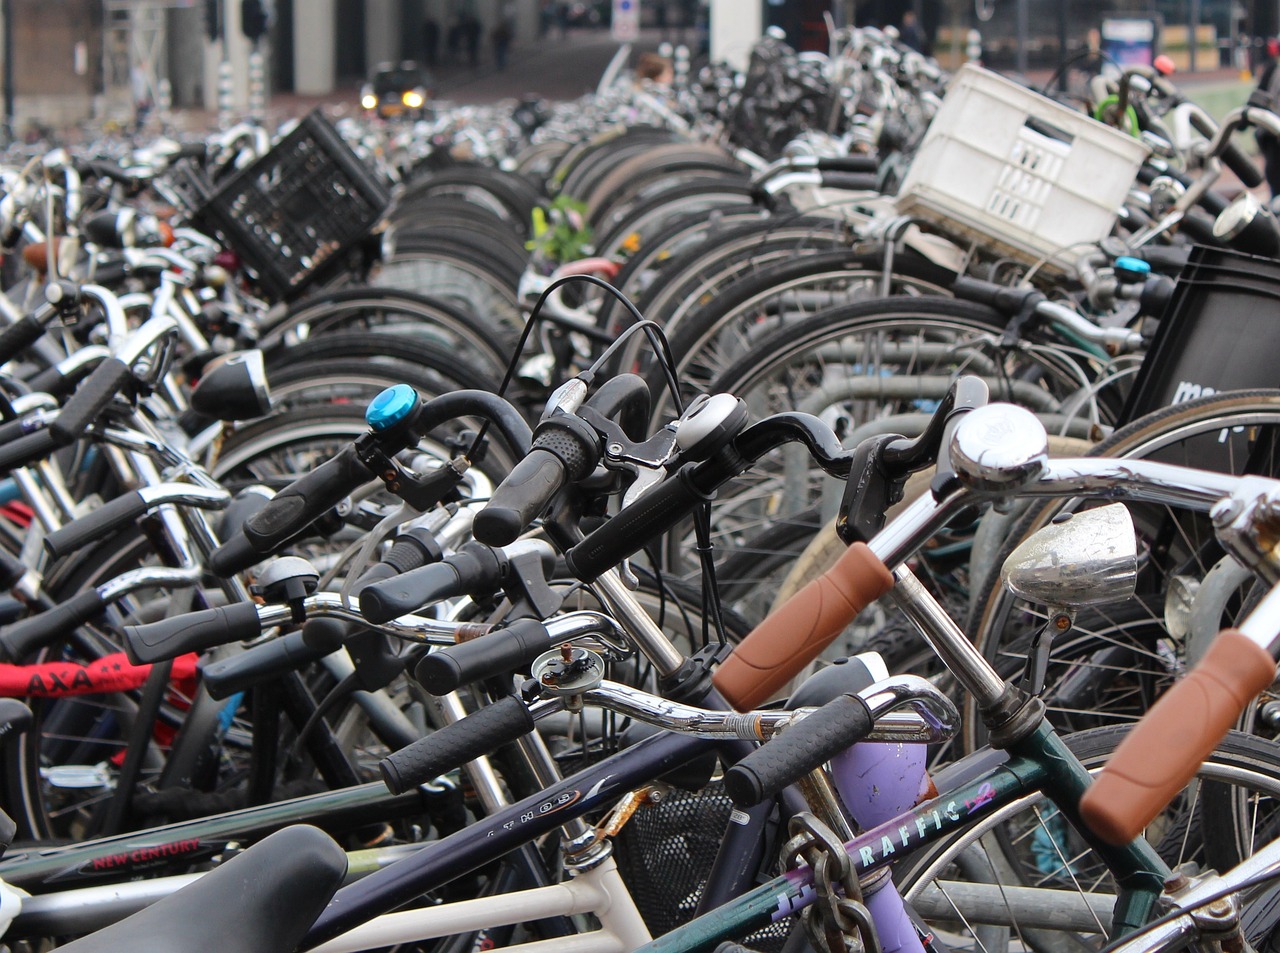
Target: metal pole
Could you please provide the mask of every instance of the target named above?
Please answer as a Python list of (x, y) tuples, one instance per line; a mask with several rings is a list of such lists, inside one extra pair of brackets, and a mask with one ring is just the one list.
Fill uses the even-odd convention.
[(1197, 28), (1200, 21), (1201, 9), (1200, 0), (1190, 0), (1189, 25), (1189, 72), (1197, 72)]
[(1029, 42), (1029, 33), (1028, 12), (1029, 0), (1017, 0), (1016, 7), (1016, 35), (1017, 39), (1016, 60), (1016, 70), (1025, 76), (1028, 71), (1027, 47)]
[(256, 40), (253, 49), (249, 56), (249, 105), (251, 117), (256, 121), (261, 122), (265, 119), (265, 81), (264, 58), (258, 47)]
[(4, 122), (8, 135), (12, 137), (15, 116), (14, 97), (14, 76), (13, 57), (14, 53), (13, 34), (13, 7), (12, 0), (0, 0), (0, 13), (4, 21), (3, 54), (3, 108)]
[(1069, 0), (1061, 0), (1058, 6), (1059, 60), (1060, 68), (1058, 83), (1058, 88), (1065, 91), (1067, 87), (1067, 71), (1065, 67), (1069, 54), (1068, 48), (1069, 38)]

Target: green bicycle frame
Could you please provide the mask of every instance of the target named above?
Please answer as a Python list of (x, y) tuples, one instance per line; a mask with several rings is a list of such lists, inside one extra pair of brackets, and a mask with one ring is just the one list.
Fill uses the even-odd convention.
[[(923, 803), (907, 813), (863, 833), (844, 845), (859, 876), (881, 869), (909, 852), (958, 832), (1024, 796), (1042, 791), (1104, 860), (1117, 883), (1117, 896), (1112, 925), (1116, 938), (1135, 931), (1149, 920), (1170, 871), (1144, 838), (1122, 847), (1109, 846), (1096, 839), (1080, 820), (1077, 802), (1092, 778), (1049, 724), (1043, 721), (1032, 734), (1011, 746), (1013, 757), (962, 786)], [(702, 953), (727, 940), (735, 940), (801, 911), (817, 898), (811, 871), (802, 867), (786, 872), (738, 898), (666, 934), (641, 949), (640, 953)]]

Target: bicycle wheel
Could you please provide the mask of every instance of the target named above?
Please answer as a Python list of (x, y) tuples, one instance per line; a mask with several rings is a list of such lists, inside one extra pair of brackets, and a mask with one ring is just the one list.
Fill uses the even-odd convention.
[[(1080, 612), (1070, 633), (1053, 644), (1044, 698), (1055, 724), (1067, 730), (1137, 720), (1172, 681), (1184, 673), (1212, 635), (1238, 613), (1249, 594), (1249, 580), (1210, 571), (1223, 557), (1208, 515), (1148, 504), (1128, 504), (1138, 533), (1140, 561), (1137, 598), (1114, 607), (1103, 606)], [(1095, 447), (1089, 455), (1149, 459), (1230, 473), (1280, 474), (1280, 391), (1254, 391), (1212, 396), (1170, 407), (1135, 421)], [(974, 606), (969, 636), (1000, 673), (1010, 677), (1026, 665), (1027, 648), (1033, 633), (1047, 621), (1047, 612), (1008, 593), (993, 570)], [(1010, 534), (993, 566), (999, 566), (1014, 546), (1062, 511), (1090, 506), (1089, 500), (1058, 500), (1033, 507)], [(970, 750), (982, 743), (982, 732), (967, 722), (965, 741)], [(1258, 723), (1256, 730), (1274, 733), (1272, 728)]]
[(337, 331), (363, 332), (375, 328), (391, 333), (430, 339), (460, 354), (483, 371), (501, 375), (508, 360), (516, 337), (509, 330), (482, 317), (478, 320), (472, 316), (469, 307), (458, 307), (433, 295), (383, 287), (358, 287), (312, 296), (292, 305), (284, 315), (263, 327), (261, 347), (270, 353), (290, 340), (306, 340)]
[(426, 399), (461, 389), (489, 390), (493, 378), (469, 365), (462, 354), (451, 353), (431, 342), (379, 330), (363, 334), (336, 331), (273, 353), (267, 371), (274, 409), (312, 404), (348, 404), (362, 409), (384, 389), (402, 383), (411, 386)]
[(476, 322), (490, 322), (500, 335), (513, 335), (520, 327), (520, 308), (516, 296), (516, 281), (505, 281), (493, 274), (489, 262), (477, 254), (444, 246), (429, 250), (421, 245), (411, 250), (400, 252), (382, 262), (375, 277), (377, 284), (390, 288), (438, 297)]
[[(103, 832), (109, 803), (116, 791), (127, 750), (140, 742), (144, 745), (135, 793), (161, 778), (174, 739), (193, 696), (194, 680), (172, 680), (154, 723), (135, 732), (141, 690), (89, 691), (79, 695), (56, 692), (57, 686), (28, 684), (29, 696), (23, 699), (33, 711), (33, 726), (6, 746), (5, 807), (18, 824), (21, 838), (37, 841), (87, 839)], [(190, 591), (138, 590), (111, 606), (104, 615), (27, 661), (87, 666), (123, 651), (115, 633), (120, 625), (161, 619), (173, 606), (190, 607)], [(50, 570), (44, 588), (59, 601), (114, 578), (126, 571), (157, 562), (153, 545), (139, 531), (131, 529), (59, 563)], [(137, 817), (120, 818), (124, 830), (137, 825)], [(241, 732), (245, 726), (229, 720), (226, 730)], [(218, 786), (217, 776), (203, 778), (211, 790)]]
[[(783, 327), (797, 327), (809, 316), (861, 300), (897, 295), (947, 295), (955, 274), (916, 256), (899, 255), (888, 272), (884, 253), (843, 250), (785, 259), (741, 279), (679, 320), (670, 338), (681, 381), (691, 396), (708, 391), (712, 383), (752, 349), (753, 345)], [(672, 411), (665, 390), (655, 397), (654, 420), (664, 420)]]
[[(1042, 412), (1057, 412), (1086, 386), (1088, 373), (1068, 355), (1027, 344), (1005, 348), (999, 341), (1005, 321), (998, 313), (972, 303), (943, 298), (898, 296), (853, 304), (827, 311), (769, 334), (711, 384), (711, 391), (732, 393), (746, 401), (749, 410), (757, 417), (783, 411), (802, 411), (817, 415), (849, 444), (872, 432), (896, 431), (898, 415), (931, 413), (953, 379), (962, 374), (981, 373), (997, 398), (1011, 397)], [(811, 531), (834, 516), (840, 495), (840, 486), (813, 467), (803, 449), (792, 448), (764, 460), (720, 491), (712, 516), (714, 542), (721, 553), (735, 552), (773, 521), (798, 519), (802, 513), (816, 513)], [(688, 535), (672, 533), (665, 554), (671, 568), (687, 572)]]
[[(1049, 801), (1038, 793), (1011, 804), (958, 835), (904, 859), (894, 870), (900, 891), (941, 941), (952, 949), (1000, 953), (1016, 949), (1052, 953), (1097, 949), (1105, 944), (1116, 887), (1109, 872)], [(1171, 868), (1184, 864), (1225, 871), (1280, 833), (1280, 745), (1233, 731), (1206, 761), (1195, 778), (1145, 831), (1147, 839)], [(1063, 739), (1088, 770), (1098, 771), (1127, 730), (1113, 725), (1070, 735)], [(1251, 943), (1270, 938), (1280, 917), (1275, 909), (1249, 923)]]

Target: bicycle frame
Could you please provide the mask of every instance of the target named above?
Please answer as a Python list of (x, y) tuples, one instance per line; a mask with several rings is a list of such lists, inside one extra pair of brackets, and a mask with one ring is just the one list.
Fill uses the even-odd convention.
[[(894, 819), (866, 831), (844, 845), (860, 878), (892, 864), (899, 852), (910, 851), (953, 834), (1028, 795), (1039, 792), (1049, 797), (1077, 831), (1087, 832), (1075, 807), (1090, 777), (1046, 721), (1008, 761)], [(743, 936), (805, 909), (816, 897), (812, 872), (806, 866), (789, 871), (724, 906), (666, 934), (644, 948), (645, 953), (692, 953), (712, 949), (724, 940)], [(1145, 841), (1140, 839), (1120, 849), (1096, 844), (1120, 885), (1113, 914), (1113, 929), (1119, 933), (1131, 932), (1149, 919), (1169, 871)]]
[[(309, 950), (499, 857), (520, 844), (547, 833), (567, 820), (604, 808), (650, 778), (670, 771), (716, 748), (732, 757), (732, 744), (671, 735), (654, 736), (450, 836), (340, 891), (306, 938), (303, 947)], [(898, 851), (911, 850), (948, 836), (1026, 794), (1048, 792), (1070, 820), (1077, 818), (1074, 805), (1090, 778), (1046, 721), (1007, 764), (994, 768), (965, 785), (871, 830), (849, 844), (860, 873), (876, 870), (895, 859)], [(815, 898), (807, 871), (792, 871), (653, 943), (665, 952), (701, 950), (728, 936), (739, 936), (800, 910)], [(1129, 930), (1147, 920), (1168, 871), (1147, 844), (1139, 841), (1122, 848), (1102, 848), (1122, 887), (1115, 919), (1118, 929)]]
[[(1190, 508), (1207, 509), (1222, 498), (1258, 492), (1251, 481), (1160, 464), (1093, 460), (1046, 461), (1041, 450), (1027, 455), (1030, 466), (1016, 481), (991, 468), (982, 475), (998, 488), (980, 492), (960, 487), (939, 500), (922, 496), (870, 542), (872, 551), (895, 570), (897, 598), (945, 663), (985, 709), (998, 707), (1007, 686), (901, 563), (961, 508), (988, 495), (1080, 495), (1082, 490), (1115, 498), (1160, 501), (1175, 500)], [(602, 808), (654, 774), (642, 770), (649, 765), (659, 774), (687, 761), (702, 742), (657, 735), (445, 839), (436, 846), (342, 890), (310, 931), (303, 947), (312, 948), (377, 915), (393, 910), (443, 883), (496, 858), (518, 844), (549, 832), (565, 820)], [(1140, 839), (1119, 849), (1102, 843), (1079, 821), (1078, 802), (1090, 778), (1041, 714), (1038, 725), (1008, 744), (1013, 761), (954, 793), (874, 828), (871, 836), (904, 842), (889, 852), (881, 841), (856, 839), (852, 842), (861, 869), (871, 872), (884, 864), (887, 854), (928, 843), (1025, 794), (1042, 790), (1109, 866), (1119, 887), (1112, 928), (1121, 935), (1147, 922), (1169, 871), (1150, 846)], [(748, 894), (729, 908), (707, 919), (744, 916), (749, 923), (768, 924), (784, 898), (786, 914), (798, 911), (814, 898), (804, 873), (792, 873), (773, 885)], [(699, 950), (714, 941), (704, 920), (659, 941), (664, 952)], [(733, 919), (718, 936), (728, 936), (743, 925)], [(1043, 428), (1030, 417), (1044, 443)]]
[[(565, 882), (522, 889), (509, 889), (512, 877), (499, 875), (485, 896), (382, 916), (321, 947), (327, 953), (373, 949), (404, 942), (458, 934), (492, 932), (504, 926), (591, 914), (599, 923), (600, 928), (556, 939), (575, 953), (625, 953), (647, 943), (651, 937), (611, 857)], [(106, 887), (92, 887), (28, 899), (6, 935), (11, 938), (63, 932), (79, 933), (100, 929), (201, 878), (201, 873)], [(404, 847), (353, 852), (348, 855), (348, 881), (365, 876), (405, 852)], [(504, 951), (534, 953), (536, 944), (503, 945)]]
[(342, 830), (428, 813), (430, 791), (423, 789), (392, 796), (381, 782), (375, 782), (335, 791), (321, 793), (136, 832), (132, 832), (65, 847), (11, 851), (0, 862), (0, 879), (33, 892), (108, 879), (123, 879), (156, 870), (162, 863), (188, 864), (220, 852), (229, 843), (255, 839), (294, 823), (310, 823), (329, 830)]

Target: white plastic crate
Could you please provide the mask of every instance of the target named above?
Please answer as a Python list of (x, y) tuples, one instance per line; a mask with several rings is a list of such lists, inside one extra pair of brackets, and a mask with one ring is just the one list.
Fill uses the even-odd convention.
[(1067, 249), (1106, 237), (1149, 149), (1140, 141), (987, 70), (968, 63), (956, 74), (896, 197), (897, 210), (994, 244), (1001, 253), (1057, 270), (1069, 267), (1074, 258)]

